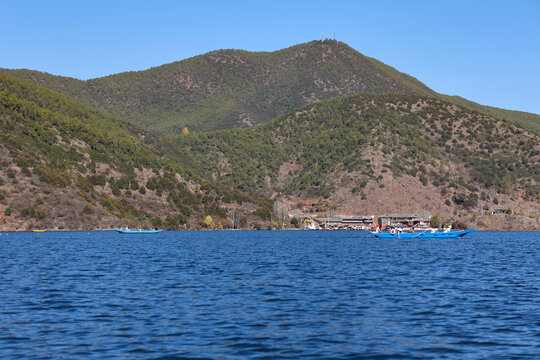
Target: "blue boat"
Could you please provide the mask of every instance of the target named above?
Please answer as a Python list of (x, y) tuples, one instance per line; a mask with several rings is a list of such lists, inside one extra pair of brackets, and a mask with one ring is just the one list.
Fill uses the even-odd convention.
[(456, 231), (428, 231), (412, 233), (404, 232), (399, 233), (399, 232), (394, 233), (384, 232), (376, 233), (378, 232), (370, 232), (370, 236), (371, 235), (378, 238), (404, 238), (408, 239), (413, 238), (455, 238), (462, 237), (471, 232), (475, 231), (475, 229), (468, 229), (470, 230)]
[(160, 230), (139, 230), (121, 229), (116, 229), (116, 231), (122, 234), (147, 234), (158, 233), (162, 231)]

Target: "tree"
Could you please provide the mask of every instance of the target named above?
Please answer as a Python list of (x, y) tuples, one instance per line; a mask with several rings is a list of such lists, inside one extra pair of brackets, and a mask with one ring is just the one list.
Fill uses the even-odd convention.
[(204, 223), (207, 228), (211, 228), (213, 224), (213, 220), (211, 216), (209, 215), (207, 215), (205, 219)]
[(435, 213), (437, 214), (433, 215), (430, 221), (430, 226), (434, 228), (440, 228), (442, 225), (444, 221), (444, 220), (440, 214), (439, 213)]
[(274, 202), (273, 208), (274, 216), (275, 214), (277, 220), (280, 224), (282, 229), (284, 226), (285, 222), (288, 218), (288, 203), (284, 200), (280, 198), (281, 199), (276, 199)]
[(470, 193), (466, 198), (463, 204), (466, 207), (476, 207), (477, 205), (478, 199), (478, 195), (474, 193)]
[(234, 229), (238, 229), (238, 228), (240, 221), (240, 216), (239, 212), (235, 209), (233, 209), (230, 216), (231, 218), (231, 228)]

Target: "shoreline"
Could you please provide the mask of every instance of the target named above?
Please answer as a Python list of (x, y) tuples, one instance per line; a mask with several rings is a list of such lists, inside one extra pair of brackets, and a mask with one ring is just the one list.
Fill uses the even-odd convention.
[[(208, 232), (231, 231), (304, 231), (327, 232), (333, 232), (337, 231), (346, 232), (365, 232), (369, 234), (370, 230), (333, 230), (303, 229), (291, 228), (289, 229), (189, 229), (167, 230), (162, 230), (159, 232)], [(61, 232), (115, 232), (117, 229), (94, 229), (90, 230), (72, 229), (39, 229), (45, 231), (23, 230), (4, 230), (0, 230), (0, 235), (10, 233), (35, 233), (36, 235), (44, 233)], [(540, 229), (530, 230), (510, 230), (476, 229), (476, 232), (521, 232), (519, 233), (528, 232), (540, 232)]]

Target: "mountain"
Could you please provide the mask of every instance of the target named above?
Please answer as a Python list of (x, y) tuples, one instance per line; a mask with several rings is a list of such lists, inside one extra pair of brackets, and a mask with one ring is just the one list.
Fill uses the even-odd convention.
[(342, 42), (326, 40), (306, 43), (273, 52), (250, 52), (239, 50), (221, 50), (138, 72), (128, 72), (85, 81), (42, 73), (36, 71), (0, 69), (0, 71), (46, 87), (70, 96), (85, 104), (130, 120), (156, 134), (162, 135), (180, 132), (185, 126), (196, 131), (253, 126), (264, 122), (302, 106), (339, 95), (358, 93), (372, 93), (411, 94), (435, 96), (452, 103), (517, 123), (532, 131), (540, 132), (540, 115), (494, 108), (480, 105), (461, 98), (437, 94), (416, 79), (376, 60), (365, 56)]
[(484, 228), (491, 226), (477, 219), (487, 212), (502, 208), (511, 213), (521, 214), (522, 228), (540, 229), (540, 136), (507, 122), (429, 96), (384, 94), (380, 95), (363, 94), (334, 97), (302, 108), (260, 125), (245, 129), (232, 129), (175, 136), (169, 139), (169, 146), (190, 155), (207, 177), (212, 177), (219, 186), (238, 189), (256, 195), (285, 197), (293, 207), (305, 208), (305, 204), (313, 204), (317, 211), (341, 210), (364, 214), (442, 212), (450, 216), (468, 217), (470, 222)]
[(86, 227), (113, 227), (125, 223), (174, 228), (199, 226), (207, 214), (217, 219), (212, 227), (242, 218), (245, 225), (268, 226), (271, 216), (272, 199), (283, 199), (305, 211), (330, 212), (338, 210), (372, 214), (430, 211), (467, 219), (483, 228), (498, 228), (495, 220), (484, 215), (491, 211), (507, 211), (506, 228), (540, 229), (539, 116), (479, 105), (463, 98), (438, 94), (417, 80), (334, 40), (309, 42), (271, 53), (255, 53), (237, 50), (221, 50), (143, 71), (125, 73), (84, 81), (27, 70), (1, 70), (0, 81), (2, 131), (0, 138), (0, 224), (15, 224), (19, 229), (40, 226), (73, 228), (82, 224)]
[[(0, 177), (0, 230), (10, 230), (39, 228), (58, 229), (94, 229), (124, 226), (173, 229), (228, 226), (232, 213), (238, 222), (264, 224), (265, 220), (258, 215), (269, 213), (272, 203), (263, 199), (255, 199), (236, 191), (224, 190), (213, 186), (188, 168), (181, 166), (181, 156), (167, 157), (159, 140), (127, 121), (83, 105), (64, 95), (13, 77), (0, 74)], [(202, 224), (208, 214), (213, 221)]]

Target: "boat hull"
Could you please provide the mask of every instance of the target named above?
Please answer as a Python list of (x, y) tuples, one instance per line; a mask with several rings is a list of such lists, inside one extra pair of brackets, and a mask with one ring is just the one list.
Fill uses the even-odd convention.
[(116, 231), (122, 234), (147, 234), (158, 233), (162, 231), (160, 230), (130, 230), (116, 229)]
[(373, 236), (379, 238), (403, 238), (407, 239), (412, 238), (458, 238), (464, 236), (469, 233), (475, 231), (475, 229), (468, 229), (470, 230), (458, 231), (442, 232), (438, 232), (430, 233), (432, 232), (408, 233), (393, 234), (387, 233), (369, 233)]

